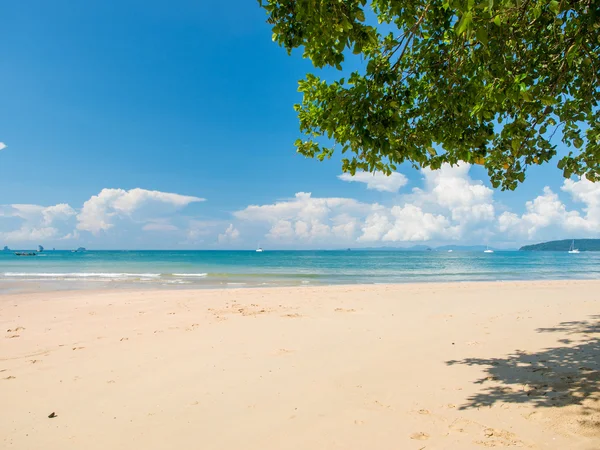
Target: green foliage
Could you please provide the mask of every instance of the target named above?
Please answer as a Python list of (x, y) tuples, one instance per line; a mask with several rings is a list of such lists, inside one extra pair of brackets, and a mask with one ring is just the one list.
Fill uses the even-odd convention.
[[(290, 52), (299, 46), (317, 69), (328, 66), (342, 70), (345, 59), (358, 54), (364, 62), (364, 70), (352, 72), (348, 78), (329, 82), (309, 73), (298, 85), (303, 97), (302, 103), (295, 106), (305, 138), (295, 141), (300, 154), (321, 159), (332, 156), (334, 147), (322, 143), (326, 137), (348, 155), (343, 160), (343, 170), (352, 173), (358, 170), (391, 172), (400, 163), (407, 161), (418, 167), (438, 168), (444, 163), (455, 164), (462, 161), (486, 166), (494, 187), (513, 189), (524, 180), (526, 168), (533, 164), (543, 164), (556, 155), (555, 132), (573, 150), (557, 164), (565, 176), (584, 175), (591, 181), (600, 180), (600, 88), (600, 3), (596, 0), (370, 0), (259, 0), (273, 28), (273, 40)], [(370, 8), (378, 21), (365, 19)]]

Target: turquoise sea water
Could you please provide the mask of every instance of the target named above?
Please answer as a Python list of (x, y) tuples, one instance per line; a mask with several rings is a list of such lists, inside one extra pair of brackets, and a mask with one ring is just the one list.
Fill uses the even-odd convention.
[(90, 251), (79, 253), (63, 251), (48, 251), (34, 257), (19, 257), (10, 252), (0, 252), (0, 291), (31, 289), (69, 289), (138, 286), (159, 287), (241, 287), (291, 285), (361, 284), (386, 283), (486, 281), (556, 279), (600, 279), (600, 253), (535, 252), (497, 251), (491, 254), (479, 252), (353, 251), (266, 251), (262, 253), (251, 251)]

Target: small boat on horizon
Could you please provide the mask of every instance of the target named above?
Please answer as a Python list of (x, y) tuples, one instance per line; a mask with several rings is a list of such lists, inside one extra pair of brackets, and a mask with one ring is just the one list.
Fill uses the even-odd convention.
[(33, 252), (15, 252), (14, 254), (17, 256), (37, 256), (37, 253)]
[(575, 248), (574, 241), (575, 240), (573, 240), (568, 252), (570, 254), (579, 254), (580, 252), (579, 250)]
[(256, 250), (256, 252), (263, 252), (263, 250), (260, 246), (260, 244), (259, 244)]
[(490, 246), (486, 246), (486, 250), (484, 250), (484, 253), (494, 253), (494, 251), (493, 250), (488, 247)]

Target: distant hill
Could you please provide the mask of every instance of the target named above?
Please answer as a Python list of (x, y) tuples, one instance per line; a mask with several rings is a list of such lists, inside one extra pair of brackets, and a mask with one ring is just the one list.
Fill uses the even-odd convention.
[[(519, 249), (521, 251), (568, 251), (573, 241), (572, 239), (565, 239), (567, 240), (553, 241), (524, 246)], [(581, 251), (600, 251), (600, 239), (580, 239), (575, 241), (575, 247)]]

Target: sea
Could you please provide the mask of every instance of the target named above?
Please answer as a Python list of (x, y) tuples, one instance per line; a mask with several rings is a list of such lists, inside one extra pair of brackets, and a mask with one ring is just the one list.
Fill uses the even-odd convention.
[(600, 279), (600, 252), (584, 252), (577, 254), (554, 252), (497, 251), (493, 253), (452, 251), (390, 251), (345, 250), (341, 251), (224, 251), (88, 251), (75, 253), (68, 251), (45, 251), (35, 256), (20, 257), (11, 252), (0, 252), (0, 292), (13, 292), (33, 290), (103, 289), (108, 288), (223, 288), (357, 284), (376, 284), (434, 282), (460, 282), (533, 280)]

